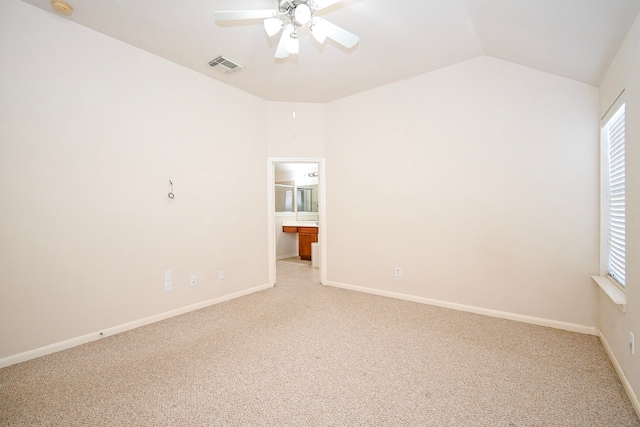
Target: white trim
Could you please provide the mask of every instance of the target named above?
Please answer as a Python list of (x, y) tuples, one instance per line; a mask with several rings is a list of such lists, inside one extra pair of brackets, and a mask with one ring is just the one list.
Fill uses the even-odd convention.
[(231, 294), (200, 302), (195, 304), (119, 325), (99, 331), (52, 344), (32, 350), (4, 358), (0, 360), (0, 369), (18, 363), (26, 361), (64, 350), (93, 341), (160, 321), (236, 298), (267, 289), (273, 286), (267, 284), (258, 286)]
[(606, 124), (622, 105), (626, 103), (626, 97), (625, 93), (626, 89), (623, 89), (621, 92), (609, 107), (606, 112), (601, 119), (602, 127)]
[[(599, 246), (600, 250), (600, 276), (606, 276), (609, 271), (609, 258), (610, 248), (609, 241), (610, 231), (609, 227), (610, 223), (610, 214), (609, 195), (610, 191), (609, 160), (609, 141), (608, 126), (609, 122), (620, 110), (626, 103), (625, 89), (618, 96), (601, 119), (600, 138), (600, 242)], [(608, 291), (604, 288), (602, 289), (613, 299)]]
[(327, 268), (325, 260), (327, 259), (326, 204), (326, 189), (325, 158), (320, 158), (275, 157), (267, 157), (267, 174), (268, 220), (267, 225), (268, 233), (268, 251), (269, 285), (273, 286), (276, 282), (276, 263), (277, 259), (276, 255), (275, 204), (275, 163), (318, 163), (318, 190), (319, 194), (318, 203), (319, 228), (320, 256), (319, 278), (321, 283), (325, 285), (327, 273)]
[(635, 411), (639, 419), (640, 417), (640, 403), (630, 383), (626, 377), (622, 368), (618, 362), (612, 350), (604, 336), (601, 331), (598, 331), (598, 335), (603, 346), (608, 356), (611, 361), (618, 376), (624, 388)]
[(275, 285), (276, 277), (276, 271), (275, 267), (276, 263), (276, 252), (275, 248), (276, 244), (275, 215), (275, 168), (274, 163), (271, 158), (267, 158), (267, 192), (268, 220), (267, 224), (268, 264), (268, 282), (271, 286)]
[(615, 284), (606, 276), (600, 276), (592, 275), (591, 277), (593, 281), (597, 283), (598, 285), (613, 302), (621, 307), (624, 312), (627, 301), (625, 292), (621, 289)]
[(298, 256), (298, 253), (292, 253), (294, 254), (289, 254), (281, 255), (277, 256), (277, 260), (279, 260), (296, 257)]
[(526, 323), (558, 329), (592, 335), (598, 335), (598, 329), (594, 327), (540, 318), (507, 312), (466, 305), (399, 293), (351, 285), (329, 281), (327, 285), (340, 288), (387, 297), (414, 302), (467, 312)]

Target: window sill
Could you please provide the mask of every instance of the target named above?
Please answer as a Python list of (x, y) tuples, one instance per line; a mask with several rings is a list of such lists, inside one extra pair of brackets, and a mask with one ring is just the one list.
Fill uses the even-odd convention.
[(597, 276), (593, 275), (592, 278), (605, 293), (613, 302), (621, 307), (623, 311), (627, 302), (625, 293), (617, 286), (613, 283), (605, 276)]

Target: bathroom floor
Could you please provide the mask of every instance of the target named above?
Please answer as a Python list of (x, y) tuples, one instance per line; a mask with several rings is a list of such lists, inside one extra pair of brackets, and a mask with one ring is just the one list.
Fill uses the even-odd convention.
[(290, 263), (292, 263), (311, 266), (312, 262), (311, 261), (303, 260), (299, 256), (295, 257), (287, 258), (277, 261), (279, 262)]

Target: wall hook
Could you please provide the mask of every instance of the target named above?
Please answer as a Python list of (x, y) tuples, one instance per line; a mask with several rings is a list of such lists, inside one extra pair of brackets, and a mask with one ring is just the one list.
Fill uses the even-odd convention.
[(170, 187), (171, 185), (170, 192), (169, 191), (168, 196), (170, 199), (174, 199), (175, 195), (174, 197), (173, 188), (173, 184), (171, 180), (169, 180)]

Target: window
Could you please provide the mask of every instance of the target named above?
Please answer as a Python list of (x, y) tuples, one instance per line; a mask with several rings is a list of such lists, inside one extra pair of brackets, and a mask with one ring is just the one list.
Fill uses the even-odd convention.
[(605, 185), (606, 195), (606, 209), (604, 213), (606, 230), (606, 249), (607, 275), (623, 288), (625, 285), (625, 262), (626, 258), (625, 243), (625, 200), (626, 196), (625, 171), (625, 104), (621, 105), (607, 121), (603, 129), (603, 147), (606, 151), (606, 181)]

